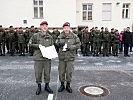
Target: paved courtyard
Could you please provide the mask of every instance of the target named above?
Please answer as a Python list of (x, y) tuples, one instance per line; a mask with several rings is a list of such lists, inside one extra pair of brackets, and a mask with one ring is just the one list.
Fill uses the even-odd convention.
[[(63, 93), (58, 93), (57, 90), (60, 85), (58, 78), (58, 68), (57, 70), (58, 63), (58, 59), (56, 59), (52, 60), (52, 61), (51, 81), (50, 85), (54, 92), (54, 95), (53, 100), (133, 100), (133, 56), (131, 53), (131, 57), (123, 57), (123, 54), (118, 57), (112, 57), (114, 56), (106, 57), (91, 57), (93, 56), (87, 57), (78, 56), (75, 61), (75, 66), (73, 76), (73, 80), (71, 85), (73, 90), (73, 93), (71, 94), (66, 91), (62, 92)], [(33, 65), (34, 63), (32, 57), (30, 56), (21, 57), (17, 56), (12, 57), (8, 55), (4, 57), (0, 57), (0, 100), (48, 100), (49, 95), (48, 93), (44, 91), (44, 82), (42, 85), (42, 93), (38, 96), (35, 95), (35, 93), (37, 86), (35, 82), (34, 72)], [(87, 96), (83, 94), (79, 91), (80, 87), (85, 86), (89, 86), (87, 85), (92, 85), (101, 86), (105, 88), (110, 92), (107, 96), (99, 97), (95, 97)]]

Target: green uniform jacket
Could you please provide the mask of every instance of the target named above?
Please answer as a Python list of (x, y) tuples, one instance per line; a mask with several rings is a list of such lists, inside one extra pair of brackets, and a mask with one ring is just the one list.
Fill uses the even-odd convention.
[(111, 37), (110, 33), (105, 31), (102, 36), (103, 42), (106, 42), (110, 43), (111, 39)]
[(110, 35), (111, 33), (111, 42), (110, 40), (111, 44), (114, 40), (114, 38), (115, 32), (111, 32)]
[(15, 31), (10, 31), (9, 30), (8, 35), (9, 42), (15, 42), (16, 41), (16, 37), (15, 33), (16, 35)]
[(30, 31), (28, 30), (27, 29), (24, 33), (25, 37), (25, 42), (28, 43), (31, 37), (30, 35)]
[(101, 35), (100, 32), (94, 32), (93, 35), (93, 42), (98, 43), (100, 43), (101, 39)]
[(41, 44), (43, 46), (47, 47), (53, 45), (53, 39), (51, 35), (49, 33), (48, 35), (48, 31), (45, 36), (42, 32), (37, 32), (39, 33), (36, 33), (33, 35), (29, 41), (29, 46), (33, 48), (34, 50), (34, 55), (33, 53), (34, 59), (35, 60), (48, 60), (48, 59), (43, 57), (41, 52), (39, 48), (39, 44)]
[(114, 32), (113, 41), (111, 42), (118, 44), (119, 42), (119, 34), (115, 34)]
[(67, 47), (69, 50), (64, 52), (63, 50), (62, 52), (62, 48), (59, 48), (59, 54), (58, 52), (59, 58), (59, 60), (70, 61), (74, 60), (75, 59), (76, 49), (77, 51), (78, 47), (79, 49), (81, 44), (79, 39), (77, 35), (71, 32), (70, 31), (69, 35), (65, 36), (65, 34), (63, 31), (58, 37), (56, 41), (57, 45), (59, 41), (60, 42), (64, 42), (67, 43)]
[(5, 34), (4, 30), (0, 30), (0, 44), (2, 41), (3, 43), (5, 38)]
[(54, 32), (52, 32), (51, 35), (53, 38), (54, 43), (55, 43), (57, 38), (60, 34), (60, 32), (58, 31)]
[(20, 31), (19, 33), (18, 31), (18, 43), (25, 43), (25, 36), (23, 32), (24, 31)]
[(90, 41), (90, 33), (88, 32), (83, 32), (81, 42), (82, 40), (82, 43), (88, 44)]

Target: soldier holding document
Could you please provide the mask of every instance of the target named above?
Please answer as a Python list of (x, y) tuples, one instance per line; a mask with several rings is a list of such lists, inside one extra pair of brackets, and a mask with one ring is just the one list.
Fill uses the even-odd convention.
[[(65, 88), (69, 93), (72, 93), (72, 90), (70, 86), (72, 75), (74, 64), (74, 62), (76, 51), (79, 47), (80, 49), (80, 43), (81, 45), (79, 38), (78, 39), (77, 35), (70, 31), (71, 27), (70, 29), (70, 23), (67, 22), (63, 24), (63, 31), (58, 37), (56, 41), (56, 43), (59, 48), (58, 57), (59, 55), (59, 64), (58, 68), (59, 74), (59, 79), (61, 83), (61, 85), (59, 89), (58, 88), (58, 92), (62, 92)], [(66, 88), (64, 84), (64, 83), (66, 82)]]
[(42, 75), (43, 74), (44, 76), (45, 86), (44, 90), (48, 92), (48, 93), (52, 93), (54, 92), (50, 89), (49, 84), (50, 80), (51, 64), (51, 60), (42, 56), (41, 49), (40, 51), (39, 47), (42, 46), (48, 47), (53, 45), (53, 40), (52, 36), (48, 33), (48, 23), (46, 21), (42, 21), (44, 22), (40, 23), (40, 31), (34, 34), (31, 38), (29, 42), (29, 45), (32, 49), (33, 47), (34, 53), (34, 66), (35, 74), (36, 82), (38, 86), (38, 87), (36, 91), (36, 95), (39, 95), (41, 92)]

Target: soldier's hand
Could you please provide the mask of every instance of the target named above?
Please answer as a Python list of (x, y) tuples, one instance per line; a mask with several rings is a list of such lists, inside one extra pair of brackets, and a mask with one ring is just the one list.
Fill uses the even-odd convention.
[(56, 44), (60, 47), (63, 47), (65, 44), (65, 42), (59, 42)]

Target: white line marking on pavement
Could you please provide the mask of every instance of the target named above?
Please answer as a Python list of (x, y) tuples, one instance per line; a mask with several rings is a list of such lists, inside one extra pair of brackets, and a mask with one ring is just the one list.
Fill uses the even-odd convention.
[(53, 100), (53, 98), (54, 94), (50, 94), (49, 93), (48, 98), (47, 100)]
[(55, 97), (55, 100), (57, 100), (58, 89), (59, 85), (58, 87), (59, 81), (59, 76), (58, 74), (57, 81), (57, 85)]

